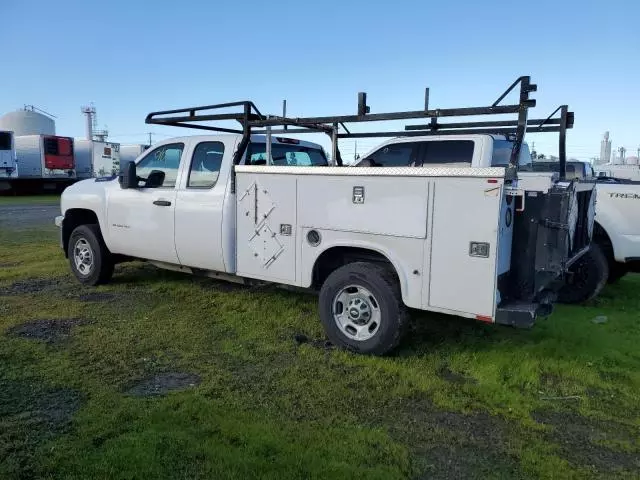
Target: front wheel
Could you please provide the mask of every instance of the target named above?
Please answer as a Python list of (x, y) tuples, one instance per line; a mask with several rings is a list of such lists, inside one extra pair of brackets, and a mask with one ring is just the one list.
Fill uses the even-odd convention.
[(319, 300), (321, 320), (326, 333), (331, 342), (340, 347), (366, 354), (383, 355), (396, 347), (408, 322), (408, 312), (402, 301), (399, 283), (393, 271), (380, 265), (362, 262), (345, 265), (332, 272), (322, 286)]
[(70, 237), (68, 247), (68, 256), (72, 272), (82, 284), (93, 286), (106, 283), (111, 279), (114, 269), (114, 263), (111, 254), (108, 250), (104, 242), (98, 225), (91, 224), (89, 225), (81, 225), (74, 229)]
[(609, 276), (609, 268), (607, 260), (600, 247), (596, 244), (592, 243), (588, 251), (570, 267), (571, 276), (571, 280), (561, 288), (558, 294), (558, 302), (563, 303), (572, 304), (585, 302), (594, 298), (600, 293), (606, 284)]

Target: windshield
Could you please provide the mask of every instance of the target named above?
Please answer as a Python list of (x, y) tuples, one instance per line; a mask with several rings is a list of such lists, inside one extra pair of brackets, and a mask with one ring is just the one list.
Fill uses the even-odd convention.
[(0, 150), (11, 150), (12, 148), (12, 138), (10, 133), (6, 132), (0, 132)]
[[(509, 163), (514, 142), (506, 140), (498, 140), (494, 139), (493, 144), (492, 166), (507, 166)], [(523, 142), (521, 149), (518, 163), (519, 167), (531, 168), (531, 157), (528, 145)]]
[[(272, 144), (271, 150), (272, 164), (279, 166), (328, 166), (328, 161), (322, 149), (303, 146), (295, 144)], [(249, 147), (246, 164), (251, 165), (264, 165), (268, 163), (266, 160), (266, 143), (252, 143)]]

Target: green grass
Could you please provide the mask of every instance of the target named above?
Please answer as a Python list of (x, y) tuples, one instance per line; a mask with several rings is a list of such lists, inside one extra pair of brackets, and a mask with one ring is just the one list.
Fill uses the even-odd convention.
[(0, 206), (22, 205), (57, 204), (60, 202), (60, 195), (50, 194), (45, 194), (43, 195), (32, 195), (0, 196)]
[[(640, 277), (628, 276), (587, 307), (561, 307), (529, 331), (491, 326), (444, 316), (415, 313), (413, 327), (397, 353), (380, 359), (324, 348), (315, 297), (273, 289), (242, 288), (163, 271), (136, 263), (118, 267), (113, 284), (92, 290), (81, 288), (71, 277), (53, 227), (39, 230), (14, 232), (11, 245), (0, 250), (0, 289), (35, 278), (52, 280), (41, 291), (0, 297), (0, 478), (279, 478), (640, 478)], [(75, 327), (65, 341), (50, 345), (1, 333), (32, 319), (82, 318), (89, 322)], [(193, 388), (159, 397), (139, 398), (126, 394), (132, 384), (163, 372), (197, 373), (202, 382)], [(115, 295), (110, 302), (82, 302), (78, 296), (89, 291)], [(299, 332), (315, 341), (298, 346), (292, 337)], [(607, 315), (604, 325), (591, 322), (596, 315)]]

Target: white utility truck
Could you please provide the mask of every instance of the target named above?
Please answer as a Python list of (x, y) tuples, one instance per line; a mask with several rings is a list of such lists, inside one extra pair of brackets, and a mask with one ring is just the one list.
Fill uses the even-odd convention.
[(76, 171), (77, 179), (83, 179), (97, 177), (103, 177), (118, 174), (120, 170), (120, 145), (117, 143), (83, 139), (75, 139), (74, 144)]
[(0, 191), (10, 189), (10, 184), (8, 183), (8, 179), (16, 178), (18, 174), (17, 169), (16, 154), (15, 149), (14, 136), (12, 131), (0, 131)]
[[(173, 138), (154, 145), (135, 161), (123, 166), (120, 176), (81, 181), (64, 190), (57, 225), (61, 227), (61, 246), (78, 281), (92, 286), (110, 280), (117, 262), (140, 258), (160, 267), (242, 283), (265, 282), (319, 290), (320, 317), (328, 337), (334, 344), (363, 353), (382, 354), (397, 346), (408, 320), (408, 308), (446, 313), (490, 323), (531, 327), (538, 316), (549, 314), (568, 267), (588, 250), (593, 227), (593, 192), (572, 182), (557, 182), (551, 173), (519, 177), (516, 161), (526, 128), (527, 112), (535, 103), (528, 94), (536, 89), (527, 76), (519, 78), (501, 98), (520, 84), (519, 104), (469, 108), (428, 110), (370, 114), (365, 94), (359, 94), (358, 115), (304, 118), (262, 115), (252, 102), (239, 102), (150, 113), (146, 123), (201, 128), (225, 134)], [(507, 167), (479, 168), (342, 167), (337, 139), (351, 136), (346, 123), (452, 116), (503, 114), (519, 114), (512, 158)], [(324, 132), (331, 136), (335, 165), (329, 166), (322, 148), (287, 136), (304, 132)], [(240, 129), (200, 123), (238, 120)], [(240, 107), (241, 112), (219, 113)]]

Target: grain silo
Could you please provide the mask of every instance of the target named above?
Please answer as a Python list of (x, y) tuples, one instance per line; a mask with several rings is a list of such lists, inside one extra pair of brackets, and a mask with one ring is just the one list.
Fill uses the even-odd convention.
[(7, 113), (0, 117), (0, 130), (13, 131), (15, 136), (36, 135), (55, 135), (55, 120), (44, 112), (36, 111), (36, 108), (32, 106), (25, 106), (23, 109)]

